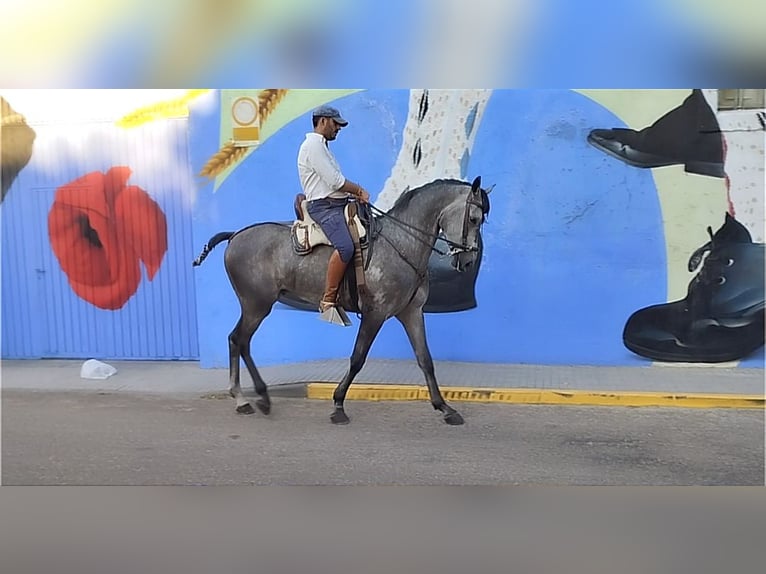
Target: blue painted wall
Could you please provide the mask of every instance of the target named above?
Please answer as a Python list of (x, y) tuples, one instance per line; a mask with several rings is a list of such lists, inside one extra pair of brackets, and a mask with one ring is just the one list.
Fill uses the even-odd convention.
[[(195, 207), (194, 238), (197, 251), (214, 234), (220, 231), (239, 229), (255, 222), (293, 220), (293, 196), (301, 191), (296, 168), (297, 151), (307, 132), (313, 130), (308, 116), (292, 122), (266, 141), (233, 172), (215, 193), (212, 183), (200, 190)], [(345, 131), (332, 148), (350, 179), (363, 180), (369, 189), (382, 188), (401, 145), (401, 136), (408, 107), (408, 91), (364, 92), (344, 98), (336, 102), (360, 129)], [(354, 342), (353, 328), (344, 330), (319, 322), (315, 314), (297, 311), (279, 304), (264, 322), (253, 344), (253, 359), (264, 364), (282, 363), (313, 358), (333, 358), (345, 355)], [(228, 365), (228, 335), (239, 317), (239, 307), (223, 268), (223, 246), (219, 246), (195, 272), (198, 297), (198, 317), (200, 328), (200, 359), (203, 366)], [(191, 110), (191, 156), (193, 164), (201, 167), (218, 148), (220, 111), (216, 109), (205, 113)], [(313, 342), (309, 349), (296, 348), (295, 339), (297, 331)]]
[[(476, 289), (478, 308), (464, 312), (427, 316), (428, 339), (436, 360), (561, 364), (639, 364), (639, 360), (624, 348), (620, 338), (626, 318), (639, 307), (664, 299), (666, 290), (664, 234), (657, 194), (651, 173), (615, 163), (605, 170), (603, 155), (586, 144), (587, 132), (594, 127), (625, 125), (609, 111), (574, 91), (498, 91), (493, 92), (478, 132), (468, 170), (469, 179), (480, 174), (485, 184), (495, 184), (490, 220), (484, 230), (484, 258)], [(200, 191), (195, 210), (194, 238), (197, 251), (215, 232), (237, 229), (258, 221), (292, 219), (292, 197), (299, 189), (295, 160), (299, 144), (312, 125), (307, 113), (272, 136), (234, 171), (214, 194), (212, 183)], [(353, 123), (331, 146), (348, 178), (362, 181), (373, 195), (382, 188), (396, 158), (408, 107), (408, 90), (359, 92), (334, 102)], [(262, 365), (349, 356), (356, 329), (342, 329), (319, 321), (315, 314), (277, 306), (253, 338), (253, 358)], [(240, 313), (223, 268), (223, 247), (219, 247), (196, 272), (202, 366), (228, 365), (227, 337)], [(191, 112), (192, 163), (201, 166), (216, 149), (219, 135), (219, 109)], [(372, 347), (372, 358), (412, 358), (412, 352), (399, 324), (389, 321)]]
[[(153, 127), (123, 135), (130, 144), (79, 156), (49, 142), (35, 151), (2, 203), (2, 358), (77, 357), (152, 359), (200, 359), (203, 367), (225, 367), (228, 363), (227, 336), (239, 317), (238, 304), (223, 267), (223, 245), (214, 251), (201, 268), (192, 269), (191, 262), (212, 235), (263, 221), (292, 221), (294, 196), (300, 189), (296, 167), (297, 149), (312, 125), (308, 112), (286, 124), (236, 166), (220, 186), (192, 176), (221, 148), (221, 92), (215, 92), (192, 104), (189, 120), (162, 120), (155, 128), (166, 130), (162, 139), (152, 140)], [(633, 168), (604, 155), (585, 141), (591, 128), (624, 126), (623, 121), (597, 102), (571, 90), (494, 90), (476, 126), (465, 178), (481, 175), (485, 186), (494, 185), (490, 218), (483, 231), (483, 260), (475, 291), (478, 307), (464, 312), (426, 315), (430, 348), (436, 360), (553, 364), (641, 365), (647, 362), (626, 350), (620, 337), (627, 318), (639, 308), (668, 300), (669, 267), (664, 220), (652, 171)], [(75, 295), (51, 248), (46, 224), (56, 189), (87, 173), (135, 163), (146, 169), (135, 169), (128, 183), (140, 186), (157, 202), (168, 220), (168, 250), (153, 282), (144, 274), (136, 292), (119, 310), (101, 310)], [(333, 101), (352, 122), (331, 146), (348, 177), (364, 184), (376, 202), (399, 156), (410, 106), (409, 90), (374, 90), (355, 93)], [(253, 338), (255, 362), (264, 365), (349, 356), (356, 332), (320, 322), (316, 314), (278, 304)], [(370, 351), (373, 358), (412, 359), (409, 344), (398, 322), (387, 323)], [(763, 350), (741, 362), (742, 367), (763, 367)], [(78, 134), (98, 134), (101, 127), (77, 125)]]

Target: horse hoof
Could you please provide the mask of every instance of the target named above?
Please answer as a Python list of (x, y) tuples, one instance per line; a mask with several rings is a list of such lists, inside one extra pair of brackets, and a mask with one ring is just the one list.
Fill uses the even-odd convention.
[(460, 425), (464, 424), (464, 420), (461, 415), (457, 412), (452, 412), (444, 416), (444, 421), (449, 425)]
[(349, 423), (350, 421), (348, 417), (343, 410), (335, 410), (330, 417), (333, 424), (339, 424), (344, 425)]
[(236, 409), (237, 413), (242, 414), (250, 415), (255, 413), (255, 411), (250, 403), (246, 403), (242, 405), (236, 407)]
[(270, 403), (269, 403), (262, 399), (258, 399), (256, 402), (256, 406), (260, 411), (261, 413), (265, 415), (269, 415), (270, 413), (271, 407)]

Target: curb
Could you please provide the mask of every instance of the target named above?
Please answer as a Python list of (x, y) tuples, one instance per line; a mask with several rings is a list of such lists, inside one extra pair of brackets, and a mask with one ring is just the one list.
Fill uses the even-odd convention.
[[(764, 395), (649, 392), (567, 390), (555, 389), (515, 388), (510, 389), (455, 387), (441, 387), (442, 396), (448, 401), (514, 404), (641, 407), (712, 408), (764, 409)], [(365, 384), (352, 384), (346, 398), (352, 400), (383, 401), (430, 400), (427, 387), (411, 385)], [(306, 383), (306, 399), (330, 400), (337, 383)]]

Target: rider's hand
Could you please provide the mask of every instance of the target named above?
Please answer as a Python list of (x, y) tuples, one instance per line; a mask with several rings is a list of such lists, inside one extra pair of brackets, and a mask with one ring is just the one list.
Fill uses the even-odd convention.
[(368, 192), (364, 189), (360, 187), (360, 189), (358, 195), (356, 196), (359, 201), (364, 204), (368, 203), (370, 197)]

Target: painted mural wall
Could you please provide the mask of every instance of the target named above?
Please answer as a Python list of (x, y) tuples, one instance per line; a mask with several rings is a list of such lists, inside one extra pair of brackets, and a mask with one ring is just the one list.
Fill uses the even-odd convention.
[[(369, 189), (374, 204), (388, 209), (402, 192), (440, 177), (471, 179), (480, 174), (485, 186), (493, 185), (491, 217), (483, 230), (483, 260), (469, 301), (459, 312), (445, 312), (436, 303), (427, 318), (429, 344), (436, 360), (561, 364), (641, 365), (648, 361), (735, 362), (744, 366), (763, 366), (763, 127), (758, 109), (740, 113), (740, 121), (717, 111), (716, 90), (615, 91), (529, 90), (415, 90), (385, 91), (256, 90), (233, 92), (221, 91), (191, 105), (191, 160), (195, 170), (210, 181), (200, 189), (195, 208), (194, 240), (198, 250), (215, 232), (236, 230), (258, 221), (291, 221), (293, 197), (300, 191), (296, 167), (296, 150), (311, 127), (310, 110), (331, 101), (351, 123), (331, 146), (346, 176)], [(344, 357), (350, 353), (356, 331), (318, 322), (316, 314), (279, 303), (253, 338), (253, 356), (261, 364)], [(228, 358), (227, 336), (239, 316), (237, 303), (223, 271), (221, 248), (195, 273), (200, 331), (200, 356), (203, 366), (226, 366)], [(234, 147), (232, 102), (250, 96), (262, 112), (258, 146)], [(411, 359), (412, 352), (399, 324), (387, 323), (373, 346), (371, 357)], [(751, 126), (740, 131), (721, 127), (737, 121)]]
[[(763, 367), (764, 129), (764, 109), (718, 111), (718, 90), (268, 90), (2, 91), (2, 357), (198, 358), (205, 368), (228, 365), (228, 336), (240, 313), (223, 267), (223, 246), (212, 252), (203, 266), (193, 270), (191, 262), (212, 235), (264, 221), (293, 221), (293, 197), (301, 191), (296, 168), (297, 149), (311, 127), (311, 109), (330, 102), (351, 122), (330, 146), (347, 177), (364, 185), (376, 206), (387, 210), (403, 192), (439, 178), (481, 179), (491, 189), (491, 214), (482, 231), (481, 265), (473, 273), (459, 275), (435, 254), (428, 263), (431, 287), (426, 320), (430, 348), (436, 360), (553, 364), (644, 365), (652, 361), (712, 362)], [(257, 364), (272, 364), (349, 356), (356, 331), (321, 322), (313, 308), (282, 300), (254, 336), (252, 350)], [(409, 359), (413, 354), (400, 324), (387, 322), (372, 348), (371, 357)]]
[(149, 91), (10, 90), (0, 94), (2, 109), (2, 352), (3, 358), (88, 357), (119, 359), (191, 359), (199, 356), (192, 276), (186, 263), (191, 254), (192, 178), (188, 163), (188, 125), (185, 117), (174, 117), (172, 106), (153, 106), (172, 94)]

